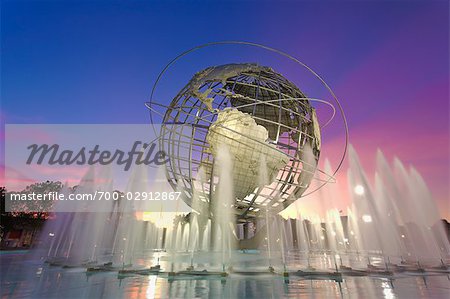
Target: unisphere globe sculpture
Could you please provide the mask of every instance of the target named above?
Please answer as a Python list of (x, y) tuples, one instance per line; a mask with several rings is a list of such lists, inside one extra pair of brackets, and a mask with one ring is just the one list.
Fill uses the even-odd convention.
[[(264, 214), (268, 210), (279, 213), (301, 196), (311, 183), (319, 159), (321, 143), (320, 129), (315, 110), (306, 96), (298, 87), (271, 68), (254, 64), (228, 64), (208, 68), (195, 74), (188, 84), (179, 92), (168, 107), (164, 115), (161, 130), (160, 146), (170, 157), (170, 162), (166, 164), (168, 181), (177, 191), (181, 191), (183, 200), (196, 211), (211, 216), (214, 212), (213, 206), (219, 199), (220, 169), (225, 162), (231, 174), (230, 189), (234, 191), (232, 207), (238, 220), (244, 221)], [(221, 152), (226, 152), (228, 162), (220, 159)], [(222, 166), (217, 161), (222, 160)]]

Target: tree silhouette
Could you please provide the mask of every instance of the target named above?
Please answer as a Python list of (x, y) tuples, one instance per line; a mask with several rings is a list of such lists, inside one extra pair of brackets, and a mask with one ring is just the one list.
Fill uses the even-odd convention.
[[(50, 200), (16, 200), (11, 203), (11, 209), (10, 214), (15, 217), (35, 218), (42, 219), (47, 219), (54, 206), (54, 201)], [(25, 189), (18, 193), (22, 195), (26, 195), (34, 193), (37, 194), (47, 194), (51, 192), (58, 192), (62, 189), (63, 185), (60, 181), (46, 181), (33, 184), (26, 186)], [(5, 201), (10, 198), (11, 193), (4, 192), (7, 190), (3, 191), (6, 195), (2, 195), (2, 211), (4, 211)]]

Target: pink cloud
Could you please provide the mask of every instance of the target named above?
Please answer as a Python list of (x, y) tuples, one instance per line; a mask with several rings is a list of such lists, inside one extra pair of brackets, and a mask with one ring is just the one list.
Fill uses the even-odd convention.
[(21, 190), (26, 186), (32, 184), (36, 182), (37, 181), (33, 179), (14, 169), (0, 165), (0, 186), (4, 186), (9, 190), (15, 190), (13, 191)]
[(25, 130), (14, 130), (14, 135), (10, 134), (9, 133), (6, 137), (6, 142), (10, 142), (26, 140), (30, 140), (37, 141), (42, 143), (51, 144), (55, 142), (55, 140), (54, 136), (51, 136), (48, 131), (42, 130), (32, 126), (33, 125), (24, 125), (22, 126), (27, 126)]

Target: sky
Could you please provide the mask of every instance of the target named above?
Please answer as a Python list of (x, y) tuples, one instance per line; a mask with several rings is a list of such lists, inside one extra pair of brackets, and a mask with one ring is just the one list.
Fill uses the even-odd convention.
[[(1, 1), (1, 124), (24, 124), (149, 123), (149, 115), (143, 104), (148, 100), (153, 82), (168, 61), (186, 49), (208, 42), (228, 40), (240, 40), (264, 44), (284, 51), (300, 59), (320, 74), (333, 89), (341, 103), (348, 121), (350, 142), (356, 150), (369, 176), (375, 171), (376, 149), (381, 149), (390, 162), (396, 156), (408, 166), (412, 165), (420, 172), (428, 184), (443, 217), (450, 219), (449, 192), (449, 5), (447, 1), (164, 1)], [(258, 60), (255, 49), (242, 50), (220, 47), (186, 59), (171, 75), (170, 82), (162, 86), (176, 91), (186, 83), (200, 60), (206, 64), (236, 57), (238, 61)], [(336, 162), (342, 147), (342, 134), (331, 132), (324, 141), (326, 151), (321, 154)], [(284, 62), (278, 67), (296, 82), (294, 67)], [(169, 93), (160, 92), (161, 100), (170, 101)], [(337, 177), (345, 178), (345, 169)]]

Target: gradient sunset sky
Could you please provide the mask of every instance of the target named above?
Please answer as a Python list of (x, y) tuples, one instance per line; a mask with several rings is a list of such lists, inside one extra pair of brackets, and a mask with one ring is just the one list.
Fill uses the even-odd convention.
[[(177, 54), (196, 45), (212, 41), (231, 40), (242, 40), (265, 44), (287, 52), (306, 63), (323, 76), (339, 97), (348, 119), (351, 142), (369, 173), (374, 171), (376, 150), (380, 148), (391, 162), (395, 155), (407, 165), (414, 165), (424, 177), (437, 201), (442, 216), (450, 220), (449, 193), (449, 1), (197, 1), (193, 2), (181, 1), (2, 1), (1, 16), (1, 80), (1, 110), (2, 130), (5, 123), (149, 123), (149, 116), (142, 103), (148, 100), (152, 84), (162, 67)], [(174, 84), (182, 86), (192, 73), (173, 78)], [(209, 54), (208, 59), (217, 58), (226, 48)], [(332, 150), (335, 139), (323, 140)], [(333, 152), (323, 155), (333, 156)]]

